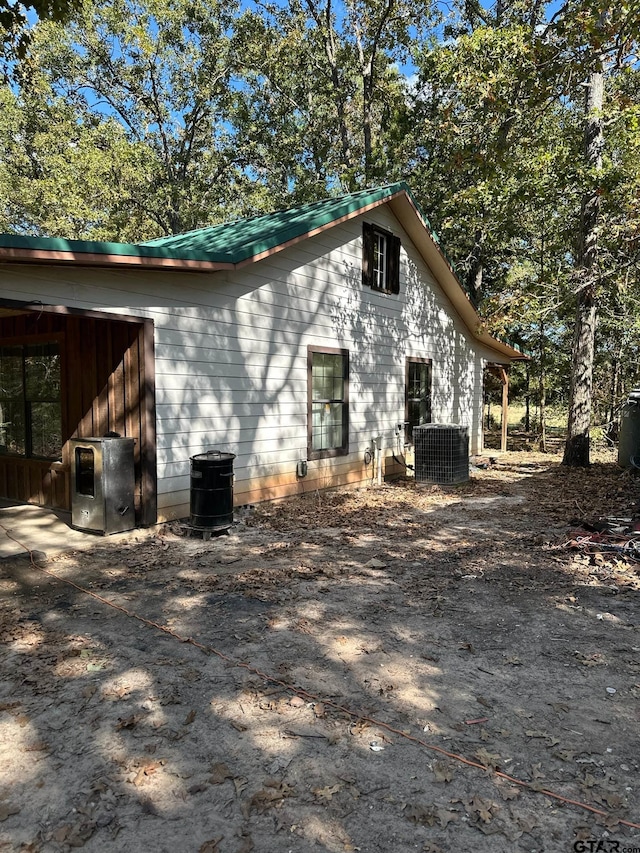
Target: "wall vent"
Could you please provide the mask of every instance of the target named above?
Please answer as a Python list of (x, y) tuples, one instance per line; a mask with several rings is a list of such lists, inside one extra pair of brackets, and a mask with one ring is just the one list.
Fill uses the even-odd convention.
[(469, 449), (468, 428), (460, 425), (440, 424), (426, 424), (414, 427), (413, 436), (415, 455), (415, 478), (418, 483), (453, 484), (469, 481)]

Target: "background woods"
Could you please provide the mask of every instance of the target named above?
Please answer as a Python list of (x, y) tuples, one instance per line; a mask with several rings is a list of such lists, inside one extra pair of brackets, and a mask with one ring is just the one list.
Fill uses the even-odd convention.
[(640, 212), (640, 12), (637, 2), (517, 2), (432, 4), (426, 0), (304, 0), (222, 3), (199, 0), (116, 0), (107, 4), (87, 2), (29, 7), (41, 20), (31, 24), (0, 2), (5, 82), (0, 91), (0, 230), (19, 233), (135, 242), (399, 179), (407, 181), (493, 333), (507, 337), (535, 358), (512, 385), (544, 414), (545, 402), (564, 406), (569, 415), (565, 463), (587, 465), (590, 427), (611, 421), (630, 387), (638, 381), (638, 283)]

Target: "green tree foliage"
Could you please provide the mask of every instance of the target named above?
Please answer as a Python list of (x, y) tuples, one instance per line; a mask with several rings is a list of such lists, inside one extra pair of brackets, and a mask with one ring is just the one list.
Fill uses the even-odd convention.
[(446, 245), (453, 247), (453, 258), (466, 281), (470, 292), (478, 302), (493, 286), (499, 285), (514, 250), (513, 242), (521, 236), (519, 212), (537, 192), (529, 172), (529, 155), (538, 143), (544, 111), (546, 82), (540, 75), (530, 33), (524, 25), (497, 28), (484, 26), (459, 36), (455, 41), (422, 49), (417, 58), (420, 71), (415, 95), (410, 148), (414, 158), (413, 169), (423, 204), (430, 214)]
[[(93, 135), (100, 142), (97, 160), (89, 151), (91, 185), (78, 173), (74, 176), (79, 188), (84, 184), (87, 202), (97, 193), (99, 199), (109, 195), (108, 217), (96, 211), (102, 229), (120, 237), (139, 238), (191, 229), (224, 210), (226, 216), (237, 209), (234, 200), (242, 195), (235, 184), (245, 180), (236, 158), (236, 129), (231, 122), (237, 97), (232, 84), (231, 6), (191, 0), (141, 4), (125, 1), (108, 4), (86, 3), (70, 25), (40, 27), (34, 45), (41, 74), (22, 89), (14, 104), (24, 113), (23, 124), (40, 123), (39, 133), (30, 136), (39, 158), (47, 159), (47, 144), (90, 147)], [(79, 221), (71, 236), (83, 236), (94, 229), (94, 222), (77, 211)], [(110, 186), (105, 186), (100, 177), (108, 177), (99, 162), (101, 147), (105, 161), (113, 162)], [(72, 157), (66, 170), (71, 180), (75, 162)], [(50, 228), (49, 218), (41, 224)]]
[[(640, 214), (640, 85), (637, 2), (569, 0), (559, 5), (542, 0), (500, 0), (489, 8), (476, 0), (455, 0), (447, 7), (424, 0), (250, 0), (238, 5), (201, 0), (86, 0), (67, 24), (42, 23), (34, 29), (31, 74), (0, 92), (0, 228), (19, 232), (135, 241), (398, 179), (407, 179), (493, 331), (518, 343), (535, 356), (528, 375), (538, 401), (580, 399), (569, 430), (584, 450), (592, 417), (601, 423), (611, 417), (630, 383), (638, 383), (638, 285)], [(584, 89), (601, 75), (602, 108), (593, 100), (585, 112)], [(582, 329), (586, 349), (569, 356), (573, 329)], [(597, 138), (597, 156), (589, 156), (587, 142)]]
[(406, 110), (406, 86), (397, 64), (408, 57), (412, 32), (415, 36), (424, 30), (430, 17), (430, 3), (419, 0), (351, 0), (335, 5), (329, 0), (291, 0), (286, 5), (269, 7), (267, 15), (261, 5), (243, 15), (237, 28), (238, 56), (244, 57), (238, 71), (245, 82), (243, 90), (245, 111), (239, 124), (248, 131), (248, 139), (256, 144), (254, 151), (257, 174), (268, 183), (274, 179), (281, 192), (293, 189), (295, 199), (337, 188), (347, 191), (388, 180), (397, 168), (397, 142), (404, 129)]
[(33, 91), (19, 98), (7, 87), (0, 92), (0, 230), (10, 230), (29, 234), (128, 240), (154, 228), (154, 222), (140, 215), (139, 205), (127, 202), (126, 194), (138, 183), (148, 164), (148, 152), (145, 147), (128, 139), (122, 127), (116, 120), (87, 114), (79, 121), (77, 111), (61, 97), (42, 98)]
[(31, 41), (31, 29), (29, 25), (28, 14), (35, 15), (41, 21), (65, 21), (76, 7), (76, 0), (23, 0), (23, 2), (12, 2), (12, 0), (0, 0), (0, 67), (6, 79), (12, 66), (15, 72), (17, 66), (21, 73), (28, 72), (30, 63), (28, 54)]
[[(593, 365), (616, 371), (606, 358), (595, 359), (597, 307), (603, 300), (617, 302), (620, 281), (637, 280), (637, 220), (636, 211), (638, 161), (632, 159), (638, 144), (632, 137), (638, 102), (634, 68), (638, 21), (629, 5), (613, 4), (608, 10), (589, 2), (571, 2), (559, 7), (553, 19), (543, 26), (544, 4), (497, 4), (492, 15), (467, 3), (448, 30), (451, 39), (425, 48), (419, 56), (420, 78), (415, 101), (414, 140), (426, 139), (426, 146), (411, 140), (420, 187), (429, 187), (422, 202), (436, 221), (475, 298), (484, 302), (497, 328), (517, 330), (526, 348), (538, 353), (538, 369), (551, 377), (549, 360), (539, 348), (540, 331), (553, 342), (553, 326), (575, 330), (570, 403), (569, 446), (577, 445), (564, 459), (570, 464), (588, 464)], [(586, 109), (584, 91), (594, 92), (597, 74), (604, 85), (604, 108), (592, 96)], [(563, 373), (563, 388), (568, 393), (569, 375)], [(512, 307), (516, 306), (520, 323), (514, 325)], [(551, 233), (546, 225), (553, 211)], [(542, 245), (545, 262), (538, 262)], [(616, 324), (609, 322), (610, 336)]]

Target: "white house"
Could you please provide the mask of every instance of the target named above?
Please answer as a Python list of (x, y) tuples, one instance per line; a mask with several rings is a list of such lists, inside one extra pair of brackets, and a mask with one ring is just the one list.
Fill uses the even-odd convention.
[(146, 524), (189, 515), (190, 458), (211, 448), (235, 454), (235, 504), (239, 505), (341, 484), (371, 480), (376, 462), (368, 453), (375, 438), (388, 473), (412, 425), (430, 420), (468, 426), (471, 452), (481, 451), (483, 372), (488, 365), (507, 365), (522, 354), (488, 335), (405, 184), (396, 184), (137, 245), (0, 235), (0, 497), (66, 509), (70, 508), (69, 438), (104, 435), (109, 430), (136, 439), (136, 507), (138, 523)]

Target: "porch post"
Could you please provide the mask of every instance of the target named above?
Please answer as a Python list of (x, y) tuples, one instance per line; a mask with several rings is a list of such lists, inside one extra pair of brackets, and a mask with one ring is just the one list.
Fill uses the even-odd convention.
[(502, 419), (501, 442), (501, 451), (505, 452), (507, 448), (508, 407), (509, 397), (509, 377), (508, 372), (504, 367), (500, 367), (500, 376), (502, 383)]

